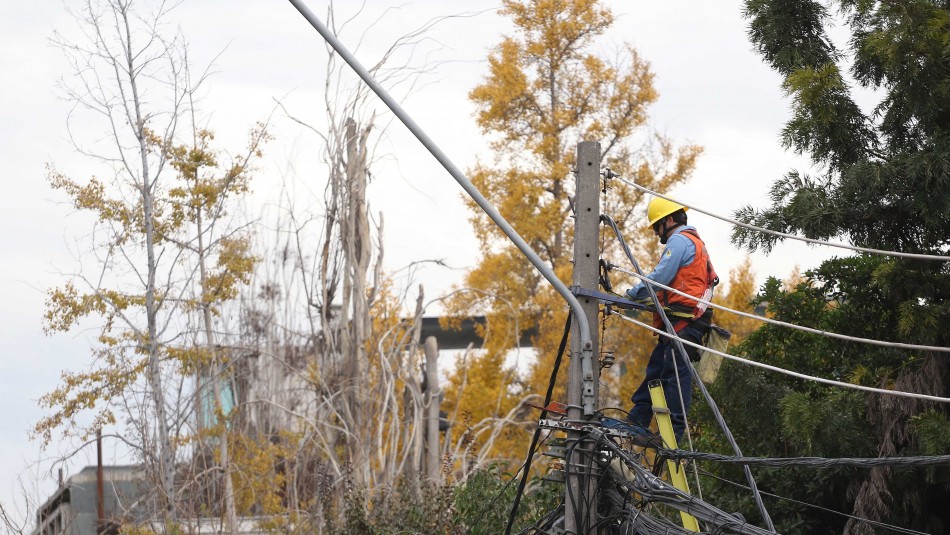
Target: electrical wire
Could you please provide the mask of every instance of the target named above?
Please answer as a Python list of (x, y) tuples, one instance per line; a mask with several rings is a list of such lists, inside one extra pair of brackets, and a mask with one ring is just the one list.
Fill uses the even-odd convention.
[[(717, 405), (700, 378), (698, 372), (689, 361), (686, 351), (671, 322), (662, 306), (653, 286), (647, 285), (647, 289), (656, 309), (656, 313), (660, 318), (666, 330), (670, 335), (698, 387), (703, 395), (716, 421), (734, 452), (738, 456), (742, 456), (741, 450), (724, 419)], [(748, 465), (743, 465), (743, 470), (749, 485), (752, 490), (755, 503), (769, 530), (775, 534), (774, 525), (758, 492), (757, 486)], [(614, 220), (609, 215), (601, 215), (601, 220), (610, 226), (618, 239), (627, 258), (639, 274), (643, 275), (640, 267), (629, 248)]]
[(617, 312), (612, 312), (612, 314), (624, 320), (638, 325), (658, 334), (671, 337), (680, 342), (713, 354), (735, 361), (802, 379), (814, 381), (820, 383), (851, 389), (881, 394), (899, 396), (943, 403), (950, 403), (950, 398), (893, 390), (870, 387), (812, 376), (736, 356), (722, 352), (685, 340), (674, 335), (672, 336), (665, 332)]
[[(566, 493), (566, 497), (567, 501), (570, 505), (570, 510), (575, 514), (574, 524), (578, 529), (578, 534), (586, 534), (584, 527), (584, 517), (588, 516), (577, 514), (581, 511), (578, 507), (577, 499), (574, 495), (574, 486), (572, 483), (572, 478), (571, 469), (574, 463), (570, 462), (576, 453), (575, 451), (580, 444), (582, 439), (578, 439), (565, 448), (565, 462), (564, 466)], [(578, 488), (586, 488), (586, 482), (582, 478), (578, 478)], [(565, 514), (567, 513), (567, 508)]]
[[(672, 360), (674, 365), (674, 375), (676, 379), (677, 393), (681, 409), (682, 409), (688, 448), (690, 451), (694, 449), (691, 434), (686, 406), (683, 398), (682, 387), (679, 374), (679, 364), (675, 356)], [(701, 485), (698, 472), (694, 465), (694, 473), (697, 490), (696, 489), (697, 495), (701, 500), (703, 498)], [(672, 351), (672, 347), (668, 349)]]
[[(484, 516), (492, 507), (495, 503), (504, 493), (511, 484), (516, 480), (519, 473), (523, 470), (528, 470), (527, 464), (527, 460), (526, 460), (504, 486), (496, 494), (482, 510), (465, 532), (466, 535), (470, 534), (475, 527), (480, 523)], [(548, 439), (546, 438), (542, 441), (542, 443)]]
[[(597, 509), (594, 505), (593, 500), (596, 493), (588, 492), (581, 492), (581, 496), (583, 508), (578, 508), (573, 493), (572, 478), (576, 478), (578, 489), (589, 489), (591, 485), (591, 476), (595, 473), (594, 464), (594, 451), (582, 450), (587, 461), (586, 465), (577, 465), (583, 469), (573, 477), (570, 468), (576, 464), (571, 461), (577, 454), (576, 450), (580, 449), (582, 444), (591, 440), (590, 435), (581, 431), (581, 435), (568, 448), (565, 465), (565, 482), (570, 500), (575, 516), (575, 525), (579, 534), (590, 534), (592, 529), (590, 522), (594, 516), (591, 512), (596, 513)], [(592, 446), (595, 448), (600, 444), (596, 443)]]
[[(674, 487), (650, 472), (628, 453), (612, 441), (601, 431), (595, 428), (587, 428), (588, 434), (597, 439), (597, 443), (626, 469), (626, 474), (621, 474), (611, 462), (607, 468), (608, 472), (621, 489), (628, 494), (640, 496), (643, 501), (664, 504), (686, 513), (703, 522), (718, 527), (716, 533), (740, 533), (762, 535), (776, 532), (772, 526), (767, 530), (748, 523), (734, 515), (725, 512), (708, 503)], [(634, 523), (638, 533), (652, 534), (671, 533), (681, 533), (683, 529), (667, 523), (656, 524), (651, 517), (642, 524)], [(641, 511), (636, 515), (649, 517)]]
[[(876, 521), (865, 518), (852, 515), (817, 505), (797, 500), (783, 496), (763, 491), (763, 494), (772, 498), (793, 503), (814, 509), (852, 519), (861, 522), (867, 523), (873, 526), (911, 535), (928, 535), (926, 533)], [(707, 477), (735, 486), (739, 488), (748, 489), (748, 487), (740, 483), (723, 478), (705, 470), (701, 470), (702, 474)]]
[[(544, 400), (543, 408), (538, 420), (543, 420), (547, 414), (546, 408), (551, 401), (558, 373), (566, 347), (568, 336), (570, 332), (572, 314), (568, 314), (565, 324), (564, 330), (552, 371)], [(529, 469), (524, 470), (510, 513), (505, 534), (510, 535), (517, 513), (521, 498), (526, 485)], [(530, 467), (541, 431), (541, 427), (539, 424), (535, 429), (525, 462), (525, 466)]]
[(825, 468), (839, 466), (847, 466), (868, 468), (882, 466), (910, 466), (914, 467), (940, 465), (950, 465), (950, 455), (862, 458), (833, 458), (811, 457), (778, 458), (756, 457), (743, 457), (729, 456), (711, 453), (680, 450), (660, 449), (661, 455), (677, 460), (686, 459), (718, 462), (734, 464), (743, 464), (756, 465), (777, 468), (789, 466), (802, 467)]
[(535, 522), (535, 524), (526, 528), (517, 535), (526, 535), (530, 533), (540, 533), (543, 535), (552, 535), (548, 530), (543, 528), (543, 526), (552, 527), (558, 518), (562, 518), (564, 513), (564, 506), (563, 503), (556, 508), (550, 511)]
[(861, 247), (840, 243), (803, 237), (777, 231), (745, 223), (698, 208), (693, 205), (676, 200), (668, 196), (648, 189), (607, 170), (611, 178), (616, 178), (622, 182), (639, 190), (652, 195), (681, 205), (695, 211), (740, 227), (781, 237), (800, 241), (866, 253), (923, 260), (932, 260), (944, 262), (950, 261), (950, 256), (900, 252)]
[(607, 262), (608, 269), (615, 270), (636, 277), (645, 283), (689, 298), (716, 309), (732, 313), (740, 316), (757, 320), (762, 322), (786, 327), (805, 332), (848, 341), (901, 349), (942, 352), (950, 352), (950, 347), (931, 346), (884, 341), (850, 336), (828, 331), (798, 325), (729, 308), (675, 289), (652, 280), (635, 272)]
[[(578, 430), (580, 436), (566, 447), (566, 462), (564, 466), (566, 490), (566, 503), (570, 505), (575, 515), (573, 520), (576, 533), (581, 534), (595, 533), (594, 529), (610, 520), (604, 518), (596, 519), (592, 526), (590, 523), (593, 518), (592, 512), (598, 511), (594, 503), (594, 493), (582, 492), (581, 496), (583, 508), (579, 508), (578, 499), (575, 495), (575, 487), (579, 489), (590, 488), (592, 481), (591, 476), (597, 474), (601, 480), (598, 483), (598, 488), (602, 487), (602, 479), (609, 475), (595, 467), (594, 462), (599, 462), (600, 442), (604, 437), (603, 433), (596, 434), (598, 441), (594, 442), (590, 450), (581, 449), (582, 444), (591, 442), (590, 423), (579, 419), (577, 423), (584, 424), (584, 428)], [(580, 448), (586, 458), (586, 465), (570, 462), (577, 454)], [(577, 473), (573, 473), (572, 469), (575, 465), (581, 469)]]

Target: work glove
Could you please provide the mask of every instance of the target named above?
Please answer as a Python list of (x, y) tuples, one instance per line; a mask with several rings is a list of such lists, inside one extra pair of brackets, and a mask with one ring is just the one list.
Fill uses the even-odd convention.
[(635, 287), (629, 289), (625, 292), (628, 297), (633, 300), (642, 300), (648, 298), (647, 289), (644, 287), (639, 287), (639, 290)]

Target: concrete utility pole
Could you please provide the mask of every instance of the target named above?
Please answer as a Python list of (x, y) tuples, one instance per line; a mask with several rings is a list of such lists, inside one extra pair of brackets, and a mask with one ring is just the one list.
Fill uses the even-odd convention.
[(426, 476), (428, 480), (434, 483), (441, 483), (441, 472), (439, 434), (439, 427), (440, 417), (439, 412), (441, 391), (439, 387), (438, 357), (439, 353), (437, 339), (431, 336), (426, 338), (424, 346), (426, 361), (426, 378), (427, 386), (424, 398), (426, 409), (426, 443), (425, 456)]
[[(590, 289), (598, 289), (600, 249), (599, 245), (600, 209), (600, 142), (582, 142), (577, 147), (576, 171), (574, 262), (572, 285)], [(583, 528), (585, 535), (596, 520), (597, 503), (595, 466), (590, 453), (582, 442), (576, 449), (570, 447), (583, 437), (581, 433), (569, 432), (566, 464), (569, 469), (570, 477), (566, 480), (565, 519), (566, 533), (580, 535)], [(597, 336), (591, 335), (590, 362), (586, 363), (582, 360), (583, 346), (582, 336), (577, 327), (582, 321), (572, 321), (571, 358), (568, 383), (568, 418), (574, 422), (584, 418), (583, 401), (593, 398), (595, 411), (598, 393), (599, 371), (598, 359), (599, 351)], [(598, 305), (597, 300), (582, 296), (579, 300), (588, 324), (593, 327), (598, 324)]]

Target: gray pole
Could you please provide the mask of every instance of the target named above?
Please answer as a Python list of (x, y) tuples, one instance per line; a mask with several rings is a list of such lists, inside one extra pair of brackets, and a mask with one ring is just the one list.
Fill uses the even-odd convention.
[[(600, 236), (600, 142), (582, 142), (577, 146), (576, 171), (574, 262), (572, 284), (583, 288), (597, 289), (599, 282)], [(565, 518), (566, 533), (587, 533), (596, 520), (596, 477), (591, 472), (595, 466), (582, 443), (577, 449), (568, 448), (569, 454), (566, 462), (570, 468), (571, 477), (566, 481)], [(582, 417), (580, 404), (587, 398), (593, 398), (596, 405), (599, 368), (593, 358), (589, 363), (577, 358), (582, 350), (582, 342), (575, 331), (572, 337), (572, 357), (569, 368), (568, 389), (568, 419), (579, 421)], [(582, 318), (590, 325), (597, 325), (599, 307), (597, 301), (588, 297), (581, 297)], [(569, 445), (582, 439), (584, 435), (579, 432), (571, 432), (569, 438)], [(595, 336), (592, 342), (592, 355), (598, 355), (598, 343)], [(574, 319), (580, 319), (576, 313)]]
[(424, 346), (426, 361), (426, 367), (427, 387), (425, 395), (426, 411), (426, 439), (425, 456), (426, 476), (433, 483), (440, 483), (440, 458), (439, 429), (439, 412), (441, 391), (439, 387), (438, 366), (438, 343), (435, 337), (430, 336), (426, 338)]
[(105, 526), (104, 499), (103, 455), (101, 427), (98, 427), (96, 431), (97, 461), (96, 487), (97, 505), (97, 517), (96, 534), (100, 534), (104, 532)]
[(492, 205), (388, 93), (373, 78), (370, 74), (336, 37), (304, 4), (301, 0), (288, 0), (292, 4), (350, 66), (440, 163), (478, 205), (519, 249), (542, 275), (568, 303), (575, 316), (581, 341), (582, 353), (580, 357), (585, 363), (585, 379), (588, 383), (583, 396), (583, 409), (585, 415), (593, 414), (595, 401), (593, 397), (592, 370), (593, 347), (591, 339), (590, 325), (579, 302), (570, 290), (530, 247)]

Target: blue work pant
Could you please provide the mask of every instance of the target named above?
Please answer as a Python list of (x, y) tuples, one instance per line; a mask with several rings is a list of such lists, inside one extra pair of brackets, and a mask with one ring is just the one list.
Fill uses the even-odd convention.
[[(670, 414), (674, 433), (678, 443), (685, 431), (686, 423), (685, 415), (691, 405), (692, 385), (689, 358), (680, 355), (673, 340), (661, 335), (659, 342), (653, 351), (647, 366), (645, 378), (631, 398), (634, 404), (627, 419), (647, 429), (653, 416), (652, 405), (648, 384), (654, 380), (661, 380)], [(689, 326), (684, 328), (678, 333), (680, 338), (700, 344), (704, 333), (696, 328)], [(698, 355), (698, 349), (683, 344), (689, 354)], [(675, 354), (677, 358), (675, 367), (672, 359)], [(679, 377), (679, 391), (677, 387), (677, 372)], [(680, 398), (682, 394), (682, 405)]]

